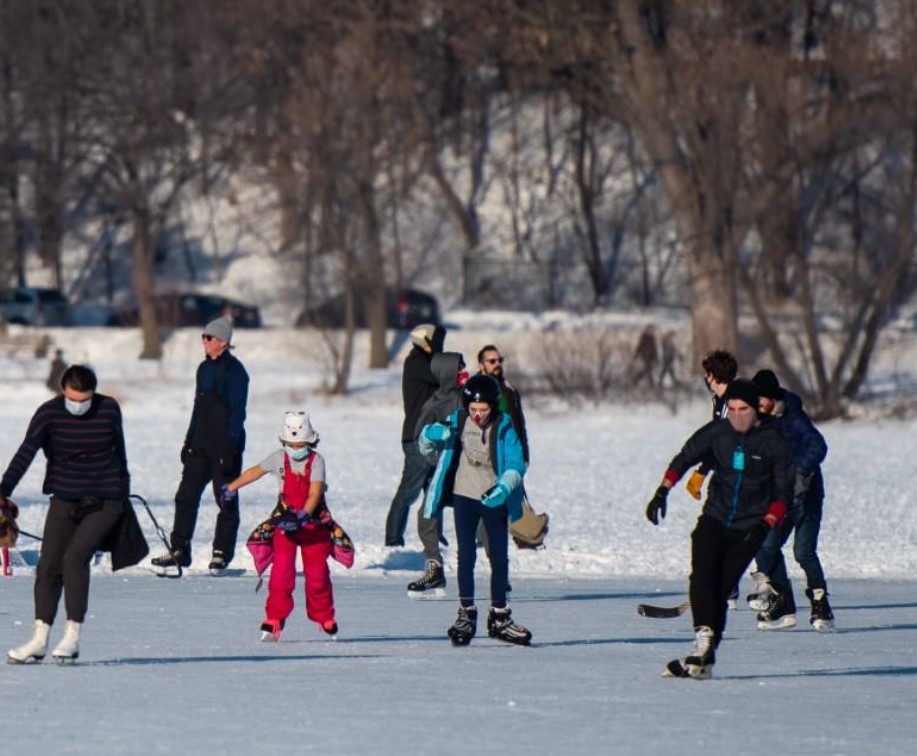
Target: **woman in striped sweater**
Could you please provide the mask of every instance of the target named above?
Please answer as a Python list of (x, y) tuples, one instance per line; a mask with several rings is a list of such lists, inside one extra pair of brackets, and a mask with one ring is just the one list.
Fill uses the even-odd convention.
[(24, 439), (0, 481), (0, 501), (10, 496), (40, 450), (44, 451), (47, 461), (43, 492), (51, 496), (43, 532), (43, 539), (34, 588), (35, 614), (32, 637), (24, 644), (8, 652), (8, 661), (12, 663), (39, 661), (45, 656), (50, 628), (55, 618), (60, 597), (63, 592), (67, 619), (64, 635), (51, 654), (60, 663), (77, 659), (81, 626), (87, 611), (90, 576), (90, 559), (120, 519), (130, 487), (120, 406), (113, 398), (96, 392), (97, 380), (93, 371), (86, 366), (72, 365), (61, 376), (61, 394), (41, 405), (32, 417)]

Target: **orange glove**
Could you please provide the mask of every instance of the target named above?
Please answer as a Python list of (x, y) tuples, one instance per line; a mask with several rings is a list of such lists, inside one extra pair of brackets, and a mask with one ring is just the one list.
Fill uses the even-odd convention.
[(692, 497), (699, 501), (702, 496), (702, 487), (706, 477), (706, 473), (701, 471), (699, 467), (697, 470), (693, 471), (686, 485), (686, 489)]

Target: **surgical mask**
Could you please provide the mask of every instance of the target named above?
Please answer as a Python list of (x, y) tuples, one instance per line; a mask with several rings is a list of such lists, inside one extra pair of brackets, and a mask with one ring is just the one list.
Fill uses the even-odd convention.
[(285, 450), (290, 458), (297, 461), (301, 461), (307, 458), (311, 450), (308, 446), (301, 448), (291, 448), (288, 446), (284, 446)]
[(71, 415), (80, 416), (86, 414), (89, 410), (92, 404), (92, 397), (83, 401), (76, 401), (65, 397), (65, 408)]
[(492, 414), (492, 410), (488, 409), (486, 410), (470, 410), (469, 415), (474, 424), (480, 427), (484, 427), (489, 420)]

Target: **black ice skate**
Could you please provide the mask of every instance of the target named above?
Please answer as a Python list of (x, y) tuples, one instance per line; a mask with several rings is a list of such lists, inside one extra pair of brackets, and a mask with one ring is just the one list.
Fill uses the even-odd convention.
[(768, 599), (768, 608), (757, 615), (757, 626), (759, 630), (774, 630), (789, 629), (796, 626), (795, 612), (796, 608), (791, 587), (779, 594), (772, 588), (773, 592)]
[(697, 627), (695, 638), (695, 648), (694, 653), (682, 659), (676, 659), (669, 662), (662, 673), (662, 677), (687, 678), (701, 680), (711, 679), (715, 659), (714, 634), (711, 628), (706, 626)]
[(421, 578), (409, 584), (407, 588), (408, 596), (415, 599), (424, 599), (445, 598), (445, 590), (446, 582), (442, 565), (434, 560), (427, 560), (425, 571)]
[(510, 608), (490, 608), (487, 624), (489, 637), (518, 645), (529, 645), (532, 637), (531, 631), (512, 621)]
[(477, 613), (476, 607), (459, 607), (457, 618), (453, 625), (446, 631), (454, 646), (468, 646), (476, 633)]
[(219, 550), (214, 550), (211, 561), (209, 565), (209, 571), (211, 575), (217, 577), (226, 575), (227, 563), (223, 552)]
[(827, 598), (826, 590), (822, 589), (806, 589), (806, 595), (810, 599), (811, 605), (810, 625), (817, 631), (822, 632), (829, 632), (835, 630), (834, 616)]
[(168, 554), (153, 558), (151, 561), (151, 566), (154, 573), (161, 577), (165, 577), (178, 578), (182, 576), (182, 569), (191, 565), (190, 555), (182, 551), (177, 549)]

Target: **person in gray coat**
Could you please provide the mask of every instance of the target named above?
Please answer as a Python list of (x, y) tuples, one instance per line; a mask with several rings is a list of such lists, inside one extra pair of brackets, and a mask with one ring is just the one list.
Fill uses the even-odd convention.
[[(432, 356), (431, 370), (438, 382), (438, 387), (431, 397), (423, 404), (414, 432), (415, 443), (425, 425), (444, 421), (455, 411), (462, 406), (461, 389), (468, 377), (463, 355), (455, 352), (446, 352)], [(446, 581), (443, 568), (443, 558), (439, 543), (446, 541), (442, 536), (443, 523), (441, 510), (432, 518), (423, 517), (423, 506), (418, 510), (417, 527), (426, 560), (424, 575), (408, 585), (408, 595), (412, 598), (441, 598), (445, 596)], [(438, 459), (434, 455), (426, 459), (430, 466), (431, 475)]]

